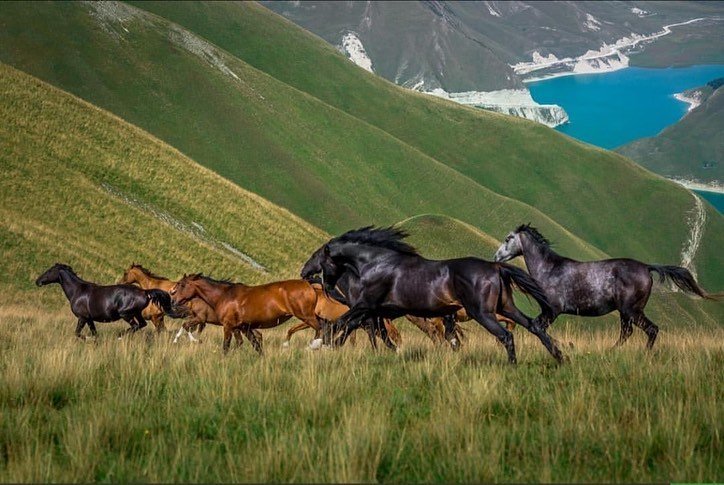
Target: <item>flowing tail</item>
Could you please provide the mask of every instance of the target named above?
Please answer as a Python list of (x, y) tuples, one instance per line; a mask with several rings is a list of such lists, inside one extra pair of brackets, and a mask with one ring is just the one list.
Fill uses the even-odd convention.
[(158, 289), (145, 290), (147, 295), (153, 303), (159, 306), (164, 312), (164, 313), (173, 318), (186, 318), (190, 313), (187, 307), (175, 304), (171, 299), (170, 295), (165, 291)]
[(660, 281), (662, 284), (667, 278), (683, 291), (695, 294), (703, 298), (711, 300), (717, 300), (723, 295), (719, 294), (709, 294), (698, 284), (688, 269), (677, 266), (653, 265), (649, 265), (647, 270), (659, 273)]
[(539, 305), (543, 313), (553, 313), (549, 302), (543, 291), (531, 276), (523, 270), (509, 264), (503, 263), (498, 263), (501, 278), (508, 287), (513, 284), (522, 292), (532, 297)]

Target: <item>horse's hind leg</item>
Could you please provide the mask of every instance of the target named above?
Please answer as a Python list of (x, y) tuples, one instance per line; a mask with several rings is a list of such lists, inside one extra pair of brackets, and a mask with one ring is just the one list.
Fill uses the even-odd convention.
[(646, 346), (647, 349), (652, 349), (657, 337), (659, 331), (659, 327), (650, 320), (642, 312), (638, 318), (634, 319), (634, 324), (643, 330), (647, 334), (648, 340)]
[(233, 333), (236, 343), (236, 348), (237, 348), (241, 347), (243, 343), (243, 339), (241, 331), (239, 329), (235, 329), (234, 328)]
[(460, 341), (457, 334), (456, 329), (456, 324), (454, 316), (451, 314), (443, 317), (443, 321), (445, 332), (444, 337), (450, 344), (453, 351), (459, 350), (460, 346)]
[(517, 324), (522, 326), (535, 335), (543, 344), (549, 352), (560, 364), (564, 359), (563, 354), (553, 340), (542, 327), (538, 325), (537, 321), (532, 320), (524, 314), (516, 307), (511, 302), (507, 302), (504, 307), (500, 310), (502, 315)]
[(162, 314), (156, 314), (151, 316), (151, 320), (155, 328), (157, 333), (161, 333), (165, 328), (164, 319), (164, 315)]
[(88, 326), (90, 330), (92, 338), (97, 336), (97, 331), (95, 325), (95, 323), (91, 320), (87, 320), (86, 323)]
[(263, 350), (261, 341), (256, 337), (258, 337), (257, 333), (253, 330), (247, 327), (246, 327), (241, 330), (251, 343), (253, 347), (259, 354), (259, 355), (263, 355)]
[(282, 345), (285, 347), (289, 347), (291, 338), (294, 334), (309, 327), (309, 325), (305, 322), (300, 322), (289, 329), (286, 336), (285, 340)]
[(618, 347), (624, 344), (632, 334), (633, 330), (632, 324), (635, 319), (633, 316), (625, 312), (620, 312), (620, 322), (621, 326), (620, 335), (618, 341), (614, 344), (614, 348)]
[(140, 330), (148, 324), (142, 316), (140, 312), (135, 315), (136, 326), (132, 328), (132, 332), (134, 333)]
[(497, 321), (493, 312), (489, 312), (476, 308), (466, 306), (465, 309), (469, 315), (473, 318), (482, 326), (497, 338), (505, 347), (508, 355), (509, 363), (514, 364), (517, 362), (513, 334), (501, 326)]

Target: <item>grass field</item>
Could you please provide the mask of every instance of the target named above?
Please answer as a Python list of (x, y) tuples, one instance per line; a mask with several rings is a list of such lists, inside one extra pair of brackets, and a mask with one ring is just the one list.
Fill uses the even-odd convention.
[[(202, 344), (174, 344), (147, 331), (119, 342), (115, 336), (121, 325), (100, 325), (98, 341), (85, 343), (74, 339), (69, 312), (53, 313), (22, 307), (0, 308), (0, 415), (0, 481), (152, 481), (354, 482), (605, 481), (720, 481), (724, 474), (722, 455), (724, 332), (720, 326), (663, 328), (654, 352), (643, 351), (644, 339), (638, 330), (623, 349), (609, 351), (619, 329), (610, 325), (557, 323), (552, 332), (561, 340), (574, 342), (569, 364), (557, 368), (545, 351), (519, 328), (515, 332), (520, 362), (516, 368), (505, 364), (504, 350), (483, 330), (466, 323), (468, 339), (460, 353), (434, 347), (407, 323), (400, 323), (404, 345), (398, 354), (370, 351), (366, 342), (343, 350), (312, 352), (303, 347), (310, 335), (297, 336), (290, 350), (280, 349), (285, 326), (265, 332), (266, 355), (260, 359), (247, 344), (223, 358), (219, 329), (208, 328)], [(55, 286), (42, 291), (61, 291)]]

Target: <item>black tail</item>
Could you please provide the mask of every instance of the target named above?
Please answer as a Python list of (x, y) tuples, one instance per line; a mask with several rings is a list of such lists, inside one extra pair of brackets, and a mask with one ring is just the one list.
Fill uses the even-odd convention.
[(531, 276), (523, 270), (509, 264), (502, 263), (498, 263), (501, 278), (506, 285), (510, 286), (511, 282), (521, 291), (525, 294), (530, 295), (539, 305), (543, 313), (553, 313), (548, 300), (543, 291)]
[(678, 287), (684, 291), (695, 294), (705, 299), (716, 300), (718, 296), (708, 294), (696, 281), (688, 269), (677, 266), (669, 266), (649, 265), (648, 267), (649, 271), (653, 271), (659, 274), (661, 284), (668, 278)]
[(152, 289), (148, 290), (145, 290), (151, 301), (155, 304), (162, 308), (165, 314), (173, 318), (184, 318), (190, 315), (189, 311), (186, 307), (174, 304), (171, 299), (170, 295), (165, 291), (158, 289)]

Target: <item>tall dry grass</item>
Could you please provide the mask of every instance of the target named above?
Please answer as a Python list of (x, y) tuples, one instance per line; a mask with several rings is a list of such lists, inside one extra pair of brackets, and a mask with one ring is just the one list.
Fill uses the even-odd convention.
[(73, 337), (73, 321), (67, 311), (49, 314), (24, 307), (3, 307), (0, 311), (0, 481), (345, 481), (717, 481), (724, 477), (722, 459), (723, 331), (719, 326), (664, 328), (654, 352), (643, 350), (645, 340), (639, 331), (623, 349), (609, 351), (619, 330), (609, 325), (585, 326), (560, 321), (552, 331), (559, 340), (574, 342), (570, 363), (559, 368), (538, 344), (521, 329), (515, 332), (520, 362), (516, 368), (506, 365), (504, 352), (485, 331), (467, 323), (469, 339), (460, 353), (434, 347), (412, 327), (400, 321), (404, 342), (400, 353), (371, 352), (366, 342), (338, 351), (309, 352), (304, 346), (310, 335), (296, 337), (290, 350), (280, 348), (286, 326), (264, 332), (266, 355), (260, 359), (247, 343), (224, 358), (218, 328), (207, 328), (202, 345), (172, 344), (167, 335), (155, 336), (149, 330), (120, 341), (115, 338), (122, 324), (100, 324), (98, 341), (80, 342)]

